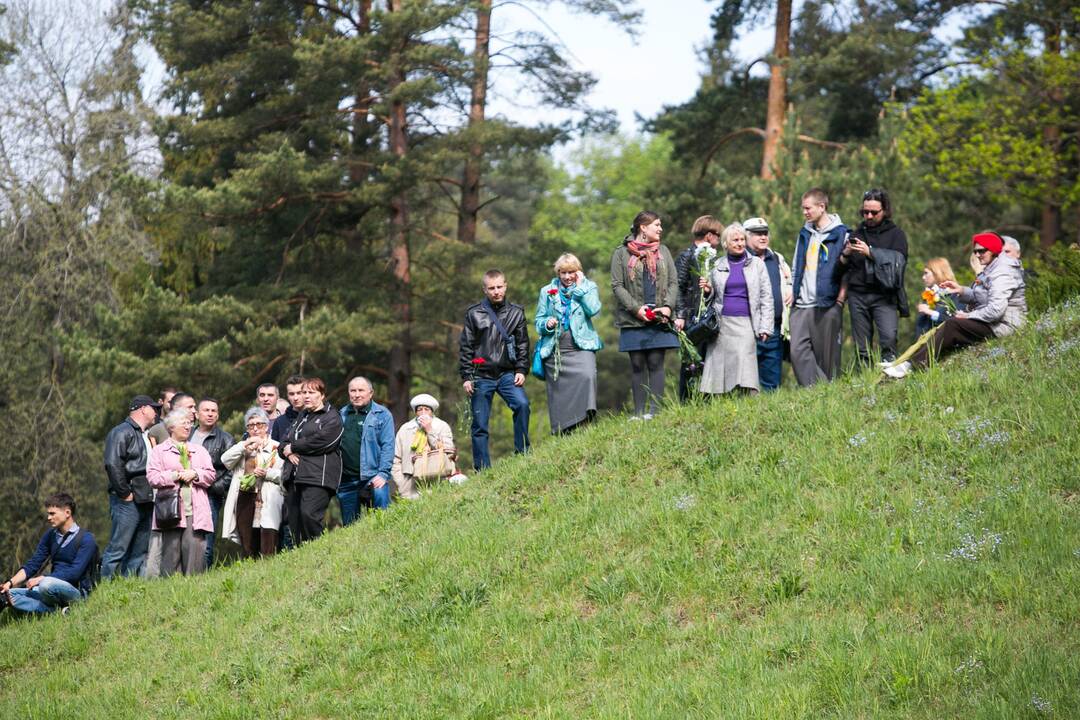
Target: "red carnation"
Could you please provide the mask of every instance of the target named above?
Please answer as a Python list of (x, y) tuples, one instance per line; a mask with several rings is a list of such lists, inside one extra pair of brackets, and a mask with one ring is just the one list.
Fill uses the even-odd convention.
[(559, 291), (555, 288), (552, 288), (548, 290), (548, 294), (551, 296), (557, 295)]
[(485, 359), (481, 357), (477, 357), (472, 360), (473, 364), (477, 366), (482, 365), (486, 363)]
[(651, 308), (645, 308), (645, 316), (648, 321), (652, 321), (656, 319), (656, 312)]

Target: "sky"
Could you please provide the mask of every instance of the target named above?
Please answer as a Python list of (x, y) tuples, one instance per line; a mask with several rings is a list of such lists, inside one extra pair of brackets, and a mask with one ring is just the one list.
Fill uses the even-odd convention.
[[(691, 98), (697, 89), (705, 66), (698, 52), (711, 38), (710, 15), (718, 3), (701, 0), (639, 0), (638, 5), (644, 14), (635, 38), (603, 18), (569, 13), (562, 5), (553, 4), (532, 14), (512, 4), (496, 8), (495, 31), (512, 27), (537, 27), (541, 19), (564, 44), (575, 67), (588, 69), (599, 81), (588, 98), (591, 106), (615, 109), (623, 132), (630, 133), (640, 129), (634, 113), (646, 118), (655, 116), (664, 105), (679, 104)], [(759, 57), (771, 49), (774, 30), (771, 24), (741, 37), (735, 49), (740, 56)], [(496, 102), (492, 109), (515, 119), (525, 119), (524, 112), (505, 102)]]

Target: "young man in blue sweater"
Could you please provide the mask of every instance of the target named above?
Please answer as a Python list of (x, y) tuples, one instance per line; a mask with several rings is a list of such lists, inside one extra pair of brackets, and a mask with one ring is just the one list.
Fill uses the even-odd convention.
[[(75, 500), (67, 493), (58, 493), (45, 500), (47, 519), (52, 528), (43, 535), (33, 556), (14, 576), (0, 586), (0, 592), (14, 609), (26, 613), (49, 613), (82, 599), (90, 590), (93, 560), (97, 554), (96, 540), (89, 531), (81, 530), (74, 519)], [(47, 561), (51, 561), (50, 575), (38, 576)]]

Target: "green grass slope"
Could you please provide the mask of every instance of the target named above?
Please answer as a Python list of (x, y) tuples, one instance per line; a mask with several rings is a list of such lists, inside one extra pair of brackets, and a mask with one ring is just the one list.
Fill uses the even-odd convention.
[(869, 372), (813, 389), (671, 409), (649, 424), (613, 418), (525, 457), (509, 459), (460, 488), (441, 489), (270, 561), (244, 563), (195, 578), (107, 583), (69, 616), (6, 623), (0, 630), (0, 716), (15, 718), (687, 718), (1003, 718), (1080, 716), (1080, 595), (1080, 431), (1080, 302), (1045, 315), (1017, 337), (983, 347), (900, 383), (881, 383)]

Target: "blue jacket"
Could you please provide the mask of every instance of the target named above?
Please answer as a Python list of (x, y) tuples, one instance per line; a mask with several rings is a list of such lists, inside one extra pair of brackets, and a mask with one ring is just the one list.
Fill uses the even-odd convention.
[[(389, 483), (390, 479), (394, 456), (395, 430), (392, 414), (387, 408), (372, 400), (370, 409), (363, 423), (360, 449), (361, 465), (361, 481), (368, 481), (379, 475)], [(343, 424), (352, 405), (347, 404), (339, 411)]]
[[(575, 344), (580, 350), (597, 351), (603, 347), (603, 343), (592, 325), (591, 318), (600, 312), (601, 304), (596, 284), (586, 278), (570, 290), (570, 309), (569, 328)], [(561, 322), (563, 309), (563, 296), (559, 294), (551, 294), (550, 290), (559, 290), (563, 287), (556, 277), (551, 282), (540, 289), (535, 316), (535, 325), (539, 338), (540, 354), (541, 358), (548, 358), (554, 351), (554, 347), (561, 330), (558, 324), (552, 329), (547, 329), (547, 319), (552, 318)]]
[(93, 535), (87, 530), (81, 530), (81, 538), (77, 535), (62, 548), (56, 530), (49, 528), (42, 537), (33, 556), (22, 568), (28, 579), (38, 574), (47, 562), (51, 560), (51, 570), (49, 577), (63, 580), (85, 592), (89, 592), (91, 562), (98, 549)]
[[(833, 226), (820, 246), (818, 255), (816, 307), (825, 308), (830, 307), (836, 303), (840, 287), (839, 281), (834, 279), (834, 269), (842, 253), (848, 229), (837, 217), (837, 224)], [(804, 226), (801, 230), (796, 243), (793, 267), (793, 299), (797, 302), (806, 266), (806, 256), (811, 234), (809, 229)]]

